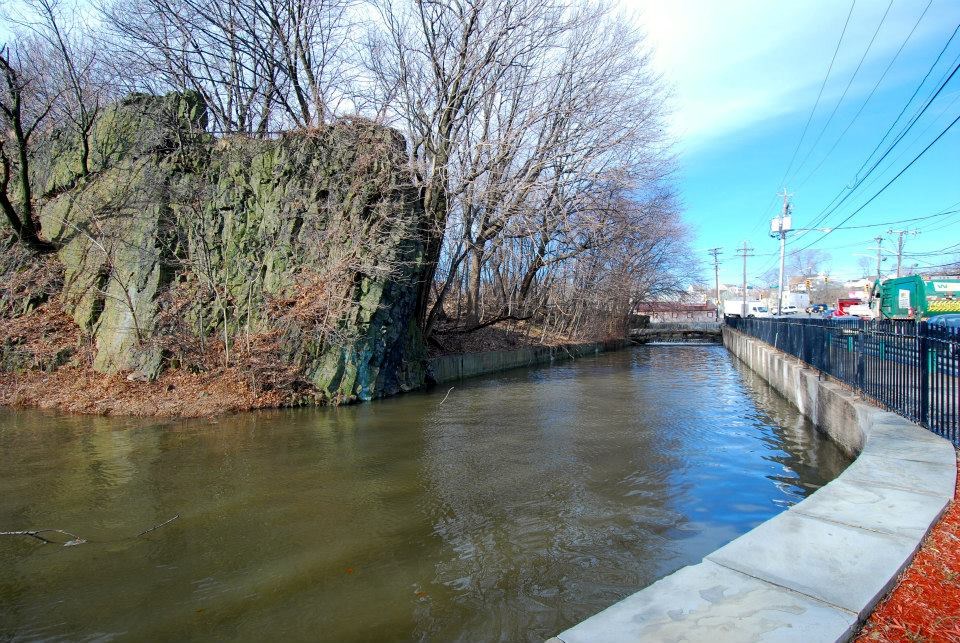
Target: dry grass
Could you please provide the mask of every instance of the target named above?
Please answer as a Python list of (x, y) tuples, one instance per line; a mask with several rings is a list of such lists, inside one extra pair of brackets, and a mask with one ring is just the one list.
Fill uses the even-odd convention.
[(14, 317), (0, 317), (0, 345), (8, 355), (16, 355), (18, 360), (25, 367), (33, 369), (50, 368), (57, 356), (79, 351), (82, 344), (82, 333), (72, 318), (63, 311), (59, 298), (55, 298), (22, 315)]
[(51, 373), (33, 371), (0, 374), (0, 404), (17, 407), (32, 407), (87, 414), (170, 417), (208, 417), (234, 412), (293, 405), (300, 399), (280, 390), (256, 391), (250, 386), (247, 375), (235, 367), (198, 373), (181, 370), (167, 371), (157, 380), (152, 382), (128, 381), (124, 374), (105, 375), (83, 366), (69, 365)]
[[(16, 354), (23, 367), (14, 372), (0, 372), (0, 404), (15, 407), (32, 407), (90, 414), (174, 417), (206, 417), (234, 412), (295, 405), (312, 396), (313, 391), (297, 378), (293, 369), (265, 356), (271, 354), (267, 347), (275, 340), (271, 334), (253, 335), (250, 340), (253, 350), (238, 353), (229, 367), (222, 367), (223, 343), (210, 343), (207, 351), (191, 364), (192, 369), (168, 369), (155, 381), (129, 381), (126, 373), (105, 375), (91, 369), (92, 349), (72, 319), (63, 311), (56, 297), (27, 314), (13, 318), (0, 319), (0, 344)], [(58, 357), (69, 355), (67, 363), (56, 368)]]

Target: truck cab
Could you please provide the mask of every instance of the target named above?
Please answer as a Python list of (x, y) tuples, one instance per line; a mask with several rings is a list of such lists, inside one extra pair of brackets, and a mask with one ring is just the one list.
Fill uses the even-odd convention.
[(889, 319), (925, 319), (933, 315), (952, 313), (960, 313), (960, 277), (946, 276), (927, 277), (920, 275), (909, 276), (875, 282), (873, 293), (873, 307), (878, 317)]

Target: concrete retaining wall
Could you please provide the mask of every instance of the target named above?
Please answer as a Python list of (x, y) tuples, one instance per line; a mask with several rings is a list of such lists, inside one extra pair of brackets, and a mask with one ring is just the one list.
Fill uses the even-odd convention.
[(495, 351), (444, 356), (429, 360), (429, 370), (435, 382), (442, 383), (516, 368), (548, 363), (558, 360), (575, 358), (623, 348), (626, 344), (626, 340), (608, 340), (608, 341), (579, 344), (573, 344), (550, 347), (544, 346), (530, 347), (509, 351)]
[(871, 406), (837, 384), (824, 381), (815, 370), (759, 341), (724, 327), (724, 342), (730, 351), (761, 376), (856, 459), (839, 477), (796, 505), (704, 558), (700, 564), (688, 566), (560, 634), (554, 641), (577, 643), (592, 641), (790, 641), (807, 642), (848, 640), (896, 580), (953, 496), (956, 474), (956, 453), (950, 442), (896, 415)]

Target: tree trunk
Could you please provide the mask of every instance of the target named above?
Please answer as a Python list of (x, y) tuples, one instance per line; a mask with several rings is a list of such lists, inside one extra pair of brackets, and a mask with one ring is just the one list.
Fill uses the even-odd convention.
[(481, 273), (483, 258), (483, 246), (475, 246), (471, 252), (470, 269), (469, 280), (467, 292), (467, 325), (472, 326), (478, 324), (481, 316), (480, 305)]

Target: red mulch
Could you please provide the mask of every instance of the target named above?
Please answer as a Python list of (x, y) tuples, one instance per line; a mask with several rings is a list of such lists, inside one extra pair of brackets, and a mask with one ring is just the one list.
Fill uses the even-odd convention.
[(888, 597), (881, 602), (862, 629), (856, 642), (899, 642), (910, 643), (944, 641), (960, 642), (960, 486), (957, 486), (953, 503), (926, 539), (911, 565), (902, 575), (898, 584)]

